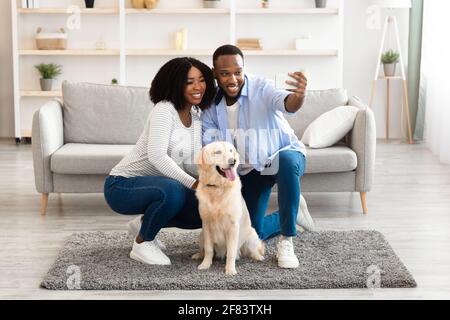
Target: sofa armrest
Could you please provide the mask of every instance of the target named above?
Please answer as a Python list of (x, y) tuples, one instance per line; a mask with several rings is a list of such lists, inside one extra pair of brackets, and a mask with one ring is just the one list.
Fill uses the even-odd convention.
[(374, 174), (376, 147), (376, 128), (374, 115), (371, 109), (366, 105), (357, 97), (355, 95), (349, 99), (348, 105), (354, 106), (360, 109), (356, 117), (353, 129), (350, 133), (349, 146), (356, 153), (357, 157), (356, 182), (355, 181), (356, 190), (354, 191), (363, 192), (370, 191), (372, 186)]
[(47, 103), (34, 113), (32, 127), (32, 143), (33, 163), (35, 179), (35, 184), (36, 188), (39, 193), (49, 193), (53, 191), (53, 178), (50, 166), (51, 155), (63, 145), (63, 125), (62, 106), (58, 101), (54, 100)]

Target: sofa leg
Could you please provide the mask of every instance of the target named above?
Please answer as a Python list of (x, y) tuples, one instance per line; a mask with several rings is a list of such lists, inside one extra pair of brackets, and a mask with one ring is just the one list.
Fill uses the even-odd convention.
[(47, 193), (42, 193), (41, 196), (41, 215), (46, 215), (46, 213), (48, 201), (49, 194)]
[(366, 192), (360, 192), (361, 203), (362, 205), (363, 212), (364, 214), (368, 214), (368, 212), (366, 200)]

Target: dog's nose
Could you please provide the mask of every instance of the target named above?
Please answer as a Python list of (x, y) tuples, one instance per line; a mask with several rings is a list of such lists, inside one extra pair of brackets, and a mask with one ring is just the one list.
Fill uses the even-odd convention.
[(228, 163), (229, 165), (234, 166), (236, 163), (236, 159), (232, 158), (230, 159), (228, 159)]

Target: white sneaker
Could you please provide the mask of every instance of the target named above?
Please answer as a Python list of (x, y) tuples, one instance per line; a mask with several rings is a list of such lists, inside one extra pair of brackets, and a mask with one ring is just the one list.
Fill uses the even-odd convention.
[(156, 241), (146, 241), (138, 244), (135, 240), (130, 254), (130, 258), (143, 263), (153, 265), (170, 265), (171, 263), (170, 259), (163, 253), (156, 243)]
[(294, 247), (292, 243), (288, 240), (284, 239), (280, 241), (279, 241), (277, 245), (277, 252), (276, 256), (278, 260), (278, 266), (282, 268), (296, 268), (299, 266), (299, 262), (294, 252)]
[(314, 231), (316, 230), (315, 225), (315, 223), (310, 214), (308, 209), (307, 204), (303, 196), (301, 194), (300, 199), (299, 210), (298, 212), (296, 224), (305, 230), (310, 231)]
[[(140, 231), (142, 225), (142, 221), (143, 215), (138, 215), (135, 219), (131, 220), (127, 223), (128, 234), (135, 238), (137, 237)], [(163, 242), (158, 239), (158, 237), (155, 237), (156, 244), (158, 245), (161, 250), (166, 250), (167, 248)]]

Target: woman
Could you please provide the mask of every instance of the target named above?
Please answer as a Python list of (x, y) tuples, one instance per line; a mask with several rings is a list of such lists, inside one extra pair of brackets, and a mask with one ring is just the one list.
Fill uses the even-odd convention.
[(148, 264), (169, 265), (171, 260), (161, 251), (162, 246), (155, 238), (162, 227), (176, 227), (188, 229), (201, 228), (201, 223), (195, 191), (198, 183), (195, 159), (201, 148), (201, 124), (199, 110), (207, 108), (212, 102), (215, 92), (215, 85), (213, 75), (209, 67), (196, 59), (186, 57), (176, 58), (166, 63), (158, 72), (151, 84), (150, 95), (151, 100), (155, 105), (150, 114), (144, 129), (133, 150), (114, 167), (105, 181), (104, 192), (105, 198), (110, 207), (118, 213), (127, 215), (144, 214), (130, 223), (137, 233), (130, 255), (132, 259)]

